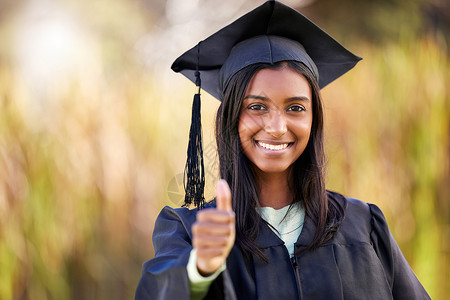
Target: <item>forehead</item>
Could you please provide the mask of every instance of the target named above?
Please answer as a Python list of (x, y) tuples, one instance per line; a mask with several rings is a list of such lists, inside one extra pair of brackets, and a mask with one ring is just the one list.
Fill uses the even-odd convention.
[(278, 68), (274, 69), (270, 68), (263, 68), (255, 73), (250, 81), (245, 93), (246, 95), (256, 93), (267, 93), (292, 94), (291, 96), (307, 95), (309, 99), (311, 96), (311, 87), (306, 77), (297, 70), (293, 69), (286, 64)]

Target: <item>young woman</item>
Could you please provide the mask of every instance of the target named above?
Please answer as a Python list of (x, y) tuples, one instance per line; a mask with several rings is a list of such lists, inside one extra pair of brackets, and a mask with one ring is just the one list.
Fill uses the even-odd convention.
[(165, 207), (156, 221), (153, 238), (155, 257), (144, 264), (143, 274), (136, 293), (136, 299), (429, 299), (428, 295), (415, 276), (390, 233), (383, 215), (376, 206), (326, 191), (324, 176), (323, 119), (320, 89), (353, 67), (359, 59), (297, 12), (275, 1), (268, 1), (212, 36), (181, 56), (174, 64), (173, 69), (181, 72), (199, 85), (199, 74), (205, 84), (201, 86), (222, 101), (217, 114), (216, 131), (221, 181), (217, 182), (216, 200), (202, 204), (202, 186), (201, 151), (193, 151), (199, 142), (198, 135), (191, 131), (187, 170), (188, 182), (186, 204), (193, 202), (199, 206), (195, 209)]

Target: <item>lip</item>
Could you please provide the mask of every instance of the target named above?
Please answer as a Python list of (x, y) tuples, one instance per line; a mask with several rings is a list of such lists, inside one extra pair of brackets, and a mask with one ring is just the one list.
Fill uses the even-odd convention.
[(258, 148), (265, 153), (274, 155), (281, 154), (287, 151), (291, 148), (294, 143), (295, 142), (284, 142), (276, 141), (278, 142), (268, 141), (264, 141), (256, 140), (255, 143)]

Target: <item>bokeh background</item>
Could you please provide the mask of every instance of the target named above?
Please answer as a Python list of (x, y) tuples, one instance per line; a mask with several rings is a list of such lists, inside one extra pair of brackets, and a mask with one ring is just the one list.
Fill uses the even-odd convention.
[[(0, 299), (132, 299), (140, 276), (142, 263), (153, 256), (151, 236), (155, 219), (163, 205), (179, 206), (183, 195), (181, 174), (184, 168), (194, 86), (183, 77), (170, 71), (170, 64), (180, 54), (243, 13), (265, 1), (261, 0), (0, 0)], [(450, 8), (447, 0), (292, 0), (284, 2), (297, 8), (351, 50), (364, 58), (353, 70), (323, 90), (325, 100), (328, 165), (327, 186), (346, 195), (379, 205), (385, 213), (392, 232), (413, 269), (433, 299), (446, 299), (450, 293), (450, 76), (449, 48)], [(204, 93), (202, 103), (208, 198), (212, 198), (217, 172), (213, 127), (218, 101)]]

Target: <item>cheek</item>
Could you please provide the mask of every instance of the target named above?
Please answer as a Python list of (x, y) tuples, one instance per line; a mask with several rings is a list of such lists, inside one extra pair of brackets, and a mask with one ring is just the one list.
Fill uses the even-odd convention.
[(238, 127), (239, 136), (241, 143), (241, 144), (245, 144), (245, 142), (249, 141), (261, 128), (261, 127), (257, 119), (245, 113), (241, 113), (239, 120)]
[(312, 126), (312, 122), (310, 120), (309, 122), (305, 122), (300, 128), (301, 132), (302, 131), (309, 136), (311, 131)]
[(310, 138), (309, 137), (311, 132), (312, 124), (312, 120), (313, 119), (309, 118), (308, 119), (304, 119), (299, 121), (298, 120), (292, 123), (290, 127), (293, 133), (300, 139)]

